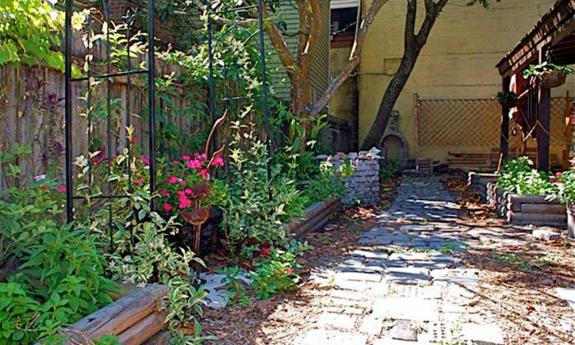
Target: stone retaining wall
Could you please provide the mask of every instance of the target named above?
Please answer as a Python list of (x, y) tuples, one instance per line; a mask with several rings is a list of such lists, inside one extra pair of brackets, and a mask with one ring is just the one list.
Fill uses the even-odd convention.
[(513, 224), (519, 224), (524, 225), (529, 224), (541, 226), (553, 226), (563, 228), (567, 227), (567, 220), (566, 209), (564, 205), (557, 201), (546, 200), (544, 196), (524, 195), (519, 195), (505, 192), (494, 183), (488, 183), (488, 202), (495, 207), (498, 215)]
[(343, 204), (353, 204), (358, 202), (364, 205), (377, 205), (379, 202), (380, 187), (379, 178), (381, 157), (377, 156), (380, 152), (372, 149), (372, 151), (363, 151), (359, 153), (353, 153), (345, 154), (339, 153), (333, 156), (322, 159), (328, 159), (333, 165), (336, 170), (348, 160), (354, 166), (354, 175), (344, 178), (346, 189), (346, 194), (342, 199)]

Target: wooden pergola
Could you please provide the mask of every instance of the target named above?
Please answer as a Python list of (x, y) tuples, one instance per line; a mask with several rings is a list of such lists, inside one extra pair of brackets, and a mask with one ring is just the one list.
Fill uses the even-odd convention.
[[(575, 0), (559, 0), (555, 4), (526, 35), (497, 65), (499, 71), (502, 77), (502, 83), (503, 91), (510, 91), (511, 82), (512, 78), (520, 78), (523, 71), (531, 65), (547, 62), (559, 65), (575, 64)], [(545, 171), (549, 170), (550, 142), (550, 126), (551, 104), (550, 88), (545, 86), (544, 83), (538, 82), (534, 84), (530, 83), (526, 92), (517, 95), (519, 99), (523, 97), (529, 97), (529, 106), (536, 119), (535, 126), (532, 132), (535, 134), (537, 143), (537, 169)], [(502, 114), (500, 140), (500, 153), (503, 159), (507, 159), (509, 152), (509, 112), (512, 108), (502, 104)]]

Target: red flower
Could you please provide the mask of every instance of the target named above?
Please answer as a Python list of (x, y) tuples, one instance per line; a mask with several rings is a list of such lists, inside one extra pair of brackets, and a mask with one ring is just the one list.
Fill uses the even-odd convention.
[(286, 272), (288, 275), (292, 275), (294, 272), (292, 268), (288, 268), (287, 267)]
[(49, 187), (47, 185), (43, 184), (39, 186), (39, 188), (41, 191), (45, 191), (49, 189)]
[(164, 203), (163, 205), (163, 209), (165, 212), (169, 212), (173, 210), (173, 206), (169, 203)]
[(66, 193), (67, 190), (65, 185), (63, 184), (59, 185), (56, 189), (58, 192), (62, 193)]
[(260, 256), (264, 257), (264, 258), (269, 256), (271, 254), (272, 250), (272, 249), (268, 247), (265, 247), (260, 250)]
[(138, 179), (137, 177), (134, 181), (135, 184), (140, 184), (144, 182), (144, 178), (140, 177)]
[(177, 180), (180, 185), (186, 185), (186, 181), (182, 179), (179, 179)]
[(186, 188), (184, 192), (185, 192), (186, 195), (192, 195), (193, 193), (192, 189), (188, 188)]
[(196, 160), (197, 159), (201, 161), (205, 161), (207, 159), (207, 155), (206, 153), (202, 153), (202, 154), (196, 156)]
[(223, 167), (224, 165), (224, 161), (220, 156), (216, 156), (212, 161), (210, 165), (213, 166), (219, 167)]
[(182, 158), (184, 161), (188, 161), (191, 160), (191, 156), (187, 155), (183, 155)]
[(200, 170), (198, 174), (206, 180), (209, 180), (210, 178), (210, 177), (209, 173), (207, 169), (203, 169), (201, 170)]
[(168, 197), (170, 194), (171, 193), (167, 190), (163, 189), (159, 191), (159, 194), (164, 197)]
[(191, 201), (185, 196), (180, 195), (178, 200), (179, 202), (179, 203), (178, 207), (181, 209), (185, 209), (190, 207), (191, 205)]
[(138, 142), (138, 138), (136, 136), (132, 136), (130, 139), (130, 143), (136, 143)]
[(187, 163), (187, 167), (193, 169), (198, 169), (202, 168), (202, 164), (199, 160), (195, 159), (196, 160), (191, 160)]
[(168, 179), (168, 183), (170, 184), (174, 184), (178, 182), (178, 178), (174, 176), (172, 176)]
[(560, 177), (562, 176), (562, 173), (560, 172), (558, 172), (554, 175), (559, 178)]
[(150, 165), (150, 161), (147, 157), (143, 156), (141, 156), (141, 162), (145, 165)]

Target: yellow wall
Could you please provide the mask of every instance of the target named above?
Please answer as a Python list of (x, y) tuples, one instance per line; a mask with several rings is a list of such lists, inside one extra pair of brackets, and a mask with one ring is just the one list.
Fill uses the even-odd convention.
[[(413, 73), (395, 107), (400, 112), (401, 120), (400, 126), (402, 132), (408, 139), (411, 158), (417, 156), (415, 138), (415, 121), (413, 117), (413, 96), (416, 92), (420, 97), (451, 98), (490, 98), (500, 90), (501, 80), (495, 65), (528, 31), (553, 4), (556, 0), (506, 0), (494, 4), (488, 11), (479, 6), (466, 7), (467, 0), (450, 0), (438, 20), (429, 37), (427, 44), (422, 51)], [(370, 127), (388, 82), (396, 70), (403, 51), (403, 34), (405, 10), (405, 0), (391, 0), (382, 9), (371, 27), (363, 52), (359, 75), (359, 141), (363, 141)], [(428, 158), (441, 159), (447, 158), (447, 149), (442, 152), (426, 152)], [(553, 90), (553, 96), (565, 95), (565, 87)], [(417, 8), (420, 15), (425, 12), (422, 0)], [(367, 8), (371, 0), (363, 0), (363, 9)], [(566, 83), (573, 88), (573, 78)]]
[[(337, 90), (329, 103), (330, 115), (340, 119), (346, 120), (352, 124), (356, 106), (353, 101), (354, 83), (350, 80), (349, 80)], [(333, 78), (338, 75), (348, 62), (351, 49), (351, 47), (340, 47), (342, 48), (331, 47), (330, 52), (330, 73)]]

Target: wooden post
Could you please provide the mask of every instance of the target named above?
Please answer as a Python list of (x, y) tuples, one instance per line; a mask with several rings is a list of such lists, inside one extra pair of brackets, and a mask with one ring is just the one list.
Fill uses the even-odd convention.
[[(551, 104), (550, 89), (544, 86), (541, 80), (538, 83), (537, 113), (538, 125), (536, 134), (537, 138), (537, 169), (541, 171), (549, 171), (550, 131), (550, 120)], [(542, 63), (544, 59), (543, 49), (541, 49), (539, 55), (539, 62)]]
[[(502, 104), (502, 112), (500, 132), (500, 162), (507, 160), (509, 151), (509, 108), (506, 104)], [(510, 81), (510, 77), (504, 77), (502, 81), (502, 86), (503, 92), (509, 92)]]

